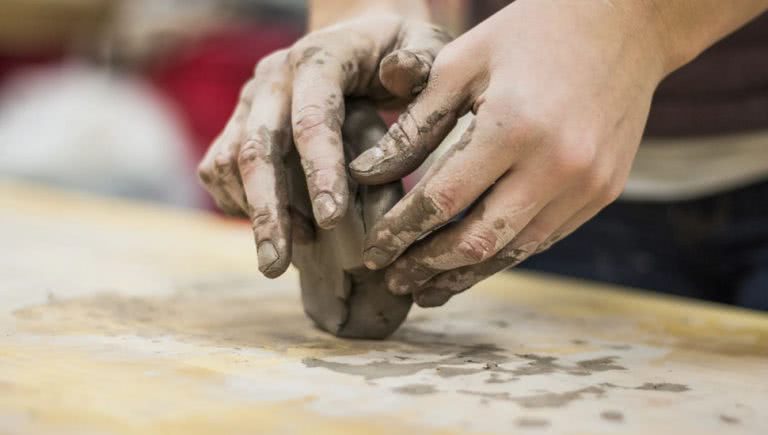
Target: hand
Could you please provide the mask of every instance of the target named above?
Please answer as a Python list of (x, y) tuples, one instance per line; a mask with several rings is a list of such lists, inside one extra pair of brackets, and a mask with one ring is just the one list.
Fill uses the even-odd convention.
[(365, 97), (383, 107), (399, 107), (411, 100), (424, 86), (436, 54), (449, 39), (441, 30), (424, 22), (407, 21), (392, 14), (351, 20), (308, 34), (289, 49), (276, 52), (263, 59), (255, 69), (254, 77), (243, 88), (238, 105), (224, 130), (211, 146), (199, 167), (199, 177), (220, 208), (230, 214), (245, 213), (252, 221), (261, 272), (270, 278), (283, 274), (291, 260), (291, 227), (284, 161), (285, 153), (294, 143), (301, 158), (315, 217), (320, 228), (332, 228), (346, 212), (348, 201), (347, 173), (340, 132), (344, 119), (344, 96)]
[[(420, 306), (437, 306), (486, 277), (542, 251), (580, 226), (621, 193), (641, 138), (653, 92), (667, 70), (658, 36), (647, 12), (639, 10), (639, 2), (620, 3), (597, 1), (545, 1), (519, 0), (445, 47), (435, 62), (427, 87), (381, 142), (351, 163), (352, 176), (364, 183), (378, 183), (400, 178), (417, 167), (455, 125), (457, 118), (471, 110), (476, 116), (461, 138), (442, 155), (415, 187), (369, 231), (364, 254), (365, 265), (372, 269), (386, 268), (387, 287), (396, 294), (411, 293)], [(458, 221), (453, 219), (466, 209), (466, 215)]]

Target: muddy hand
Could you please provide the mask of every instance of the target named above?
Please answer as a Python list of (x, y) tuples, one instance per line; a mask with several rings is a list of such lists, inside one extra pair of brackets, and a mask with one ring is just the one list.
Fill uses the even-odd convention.
[(291, 256), (291, 223), (283, 158), (294, 143), (300, 156), (317, 225), (327, 229), (334, 227), (347, 209), (348, 195), (347, 175), (340, 132), (344, 119), (344, 96), (366, 97), (380, 107), (402, 107), (424, 88), (435, 55), (450, 38), (443, 31), (425, 22), (407, 21), (393, 14), (347, 21), (306, 35), (291, 48), (273, 53), (258, 63), (252, 78), (244, 87), (234, 112), (220, 136), (213, 142), (199, 166), (199, 177), (220, 208), (229, 214), (245, 214), (251, 219), (258, 253), (259, 270), (268, 277), (280, 276), (289, 265)]
[[(413, 189), (369, 231), (363, 259), (370, 269), (386, 268), (387, 287), (396, 294), (411, 294), (420, 306), (437, 306), (484, 278), (545, 249), (583, 224), (621, 193), (643, 131), (653, 91), (665, 73), (652, 38), (627, 31), (635, 6), (612, 7), (604, 2), (517, 1), (444, 48), (436, 59), (427, 88), (378, 144), (350, 164), (352, 175), (362, 183), (378, 183), (400, 178), (418, 166), (455, 125), (458, 118), (470, 111), (476, 115), (462, 137), (445, 152)], [(467, 212), (461, 220), (452, 222), (461, 212)], [(560, 29), (555, 38), (550, 29)]]

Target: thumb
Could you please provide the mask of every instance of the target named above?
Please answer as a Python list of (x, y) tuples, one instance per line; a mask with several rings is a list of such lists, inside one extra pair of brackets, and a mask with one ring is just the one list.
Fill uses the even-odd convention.
[(426, 85), (432, 65), (437, 54), (453, 37), (438, 27), (422, 22), (408, 22), (404, 24), (401, 36), (401, 42), (394, 51), (383, 58), (380, 64), (379, 73), (379, 79), (385, 89), (398, 98), (409, 99), (420, 92)]

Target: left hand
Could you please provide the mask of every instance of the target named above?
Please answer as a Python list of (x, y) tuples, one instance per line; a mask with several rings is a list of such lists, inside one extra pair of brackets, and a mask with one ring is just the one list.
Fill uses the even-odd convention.
[[(471, 110), (476, 116), (464, 134), (429, 170), (416, 187), (369, 231), (364, 254), (364, 263), (372, 270), (387, 267), (387, 286), (396, 294), (411, 293), (419, 306), (437, 306), (486, 277), (542, 251), (577, 228), (618, 197), (623, 188), (643, 132), (653, 92), (668, 70), (659, 26), (650, 11), (642, 9), (645, 2), (553, 1), (519, 0), (442, 49), (435, 62), (427, 87), (376, 147), (363, 154), (350, 165), (353, 176), (363, 183), (378, 183), (398, 179), (416, 168), (454, 126), (458, 118)], [(468, 212), (462, 220), (451, 222), (463, 210)]]

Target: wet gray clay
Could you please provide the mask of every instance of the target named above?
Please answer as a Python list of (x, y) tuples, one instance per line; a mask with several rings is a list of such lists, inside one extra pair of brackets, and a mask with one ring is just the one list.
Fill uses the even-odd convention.
[[(293, 264), (300, 272), (301, 294), (305, 312), (318, 327), (339, 337), (370, 339), (382, 339), (393, 333), (405, 319), (412, 304), (410, 296), (393, 296), (386, 288), (382, 271), (369, 271), (362, 263), (362, 249), (365, 232), (403, 196), (401, 182), (375, 186), (361, 186), (349, 178), (350, 195), (349, 208), (339, 224), (333, 230), (324, 230), (314, 225), (310, 241), (299, 242), (294, 236), (293, 251)], [(361, 101), (348, 100), (346, 106), (346, 118), (343, 129), (343, 140), (347, 162), (374, 145), (386, 132), (386, 127), (372, 107)], [(295, 153), (288, 156), (288, 168), (292, 213), (299, 213), (314, 223), (304, 175)]]

